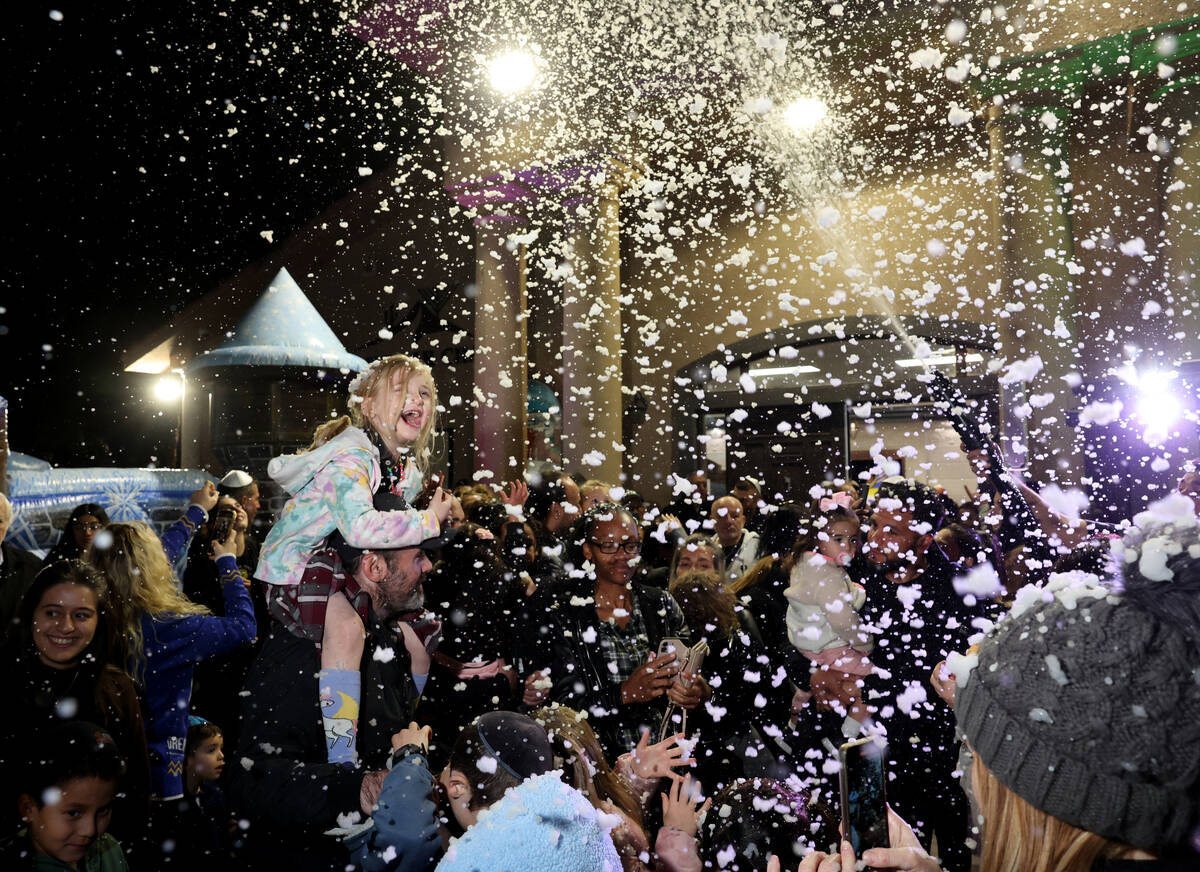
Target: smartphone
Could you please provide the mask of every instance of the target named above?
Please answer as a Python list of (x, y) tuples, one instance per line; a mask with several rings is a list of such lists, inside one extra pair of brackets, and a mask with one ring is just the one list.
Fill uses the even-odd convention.
[(236, 513), (222, 510), (218, 512), (211, 525), (209, 531), (209, 541), (216, 541), (224, 543), (228, 538), (230, 532), (236, 520)]
[(661, 656), (672, 653), (676, 655), (676, 664), (682, 665), (685, 661), (688, 655), (689, 647), (677, 638), (669, 637), (662, 640), (658, 648), (658, 655)]
[(890, 847), (885, 786), (885, 746), (876, 739), (867, 737), (841, 745), (839, 749), (842, 831), (857, 855), (870, 848)]

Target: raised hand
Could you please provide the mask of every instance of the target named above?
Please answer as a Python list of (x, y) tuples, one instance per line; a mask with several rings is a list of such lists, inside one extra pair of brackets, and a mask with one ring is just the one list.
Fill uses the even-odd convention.
[(391, 745), (394, 752), (407, 745), (416, 746), (427, 752), (432, 733), (431, 726), (422, 726), (413, 721), (405, 728), (394, 734), (391, 738)]
[(511, 516), (521, 517), (521, 510), (527, 501), (529, 494), (528, 485), (522, 480), (514, 480), (501, 495), (504, 503)]
[(215, 485), (210, 481), (206, 481), (202, 486), (191, 494), (189, 498), (189, 503), (199, 505), (206, 513), (210, 513), (217, 503), (219, 498), (219, 494)]
[(703, 806), (698, 807), (700, 802), (698, 785), (690, 775), (685, 776), (673, 775), (671, 784), (666, 793), (660, 794), (663, 805), (663, 825), (680, 830), (694, 837), (698, 830), (700, 816), (708, 809), (712, 799), (705, 800)]
[(440, 525), (444, 523), (451, 510), (452, 504), (452, 499), (450, 494), (439, 487), (434, 490), (430, 497), (428, 509), (433, 511)]
[(679, 740), (684, 739), (684, 734), (677, 734), (653, 745), (649, 744), (650, 729), (646, 728), (642, 732), (638, 743), (632, 752), (631, 765), (635, 775), (644, 779), (656, 779), (672, 775), (676, 767), (695, 765), (695, 760), (685, 756), (685, 749), (679, 744)]

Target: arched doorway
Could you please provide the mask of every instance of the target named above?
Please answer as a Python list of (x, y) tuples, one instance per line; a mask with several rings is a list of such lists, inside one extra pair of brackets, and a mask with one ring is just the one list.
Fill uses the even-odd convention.
[(998, 431), (998, 392), (994, 339), (989, 329), (967, 322), (948, 322), (932, 319), (865, 316), (811, 321), (763, 333), (718, 350), (679, 369), (675, 381), (675, 471), (682, 474), (706, 467), (718, 491), (749, 475), (763, 482), (765, 492), (801, 499), (812, 485), (828, 479), (864, 480), (872, 471), (916, 477), (946, 488), (954, 499), (963, 499), (963, 489), (975, 486), (952, 427), (934, 408), (922, 377), (931, 368), (948, 376), (978, 407), (980, 417)]

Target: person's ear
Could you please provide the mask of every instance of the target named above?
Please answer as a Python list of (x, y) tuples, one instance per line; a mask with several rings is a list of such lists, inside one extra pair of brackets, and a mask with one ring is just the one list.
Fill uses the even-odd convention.
[(373, 551), (369, 551), (362, 556), (362, 573), (365, 579), (373, 584), (377, 584), (386, 579), (388, 572), (387, 561), (383, 554)]
[(934, 540), (934, 536), (931, 532), (918, 537), (913, 547), (914, 555), (919, 557), (925, 554), (929, 549)]
[(22, 820), (28, 822), (32, 822), (32, 817), (37, 808), (37, 804), (31, 795), (23, 794), (18, 799), (18, 810)]
[(594, 550), (589, 541), (585, 541), (582, 546), (582, 553), (585, 559), (586, 560), (594, 564), (596, 562), (594, 558)]
[(465, 803), (469, 803), (472, 795), (472, 790), (469, 779), (462, 773), (456, 770), (450, 769), (446, 784), (447, 795), (453, 800)]

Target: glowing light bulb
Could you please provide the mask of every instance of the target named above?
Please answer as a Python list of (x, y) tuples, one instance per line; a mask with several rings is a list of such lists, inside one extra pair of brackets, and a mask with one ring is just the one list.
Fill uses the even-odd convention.
[(176, 401), (182, 396), (182, 382), (178, 377), (172, 376), (163, 376), (155, 383), (154, 390), (154, 395), (159, 401), (168, 403)]
[(1144, 373), (1138, 380), (1137, 387), (1139, 394), (1136, 406), (1138, 414), (1145, 428), (1144, 438), (1153, 445), (1165, 441), (1171, 426), (1176, 422), (1183, 412), (1182, 402), (1172, 389), (1171, 383), (1175, 374), (1161, 371)]
[(810, 132), (822, 123), (828, 114), (828, 109), (825, 103), (817, 98), (809, 97), (799, 97), (790, 103), (784, 111), (784, 119), (788, 126), (797, 134), (801, 134)]
[(513, 50), (497, 56), (487, 63), (487, 69), (489, 80), (493, 89), (505, 95), (510, 96), (525, 90), (532, 84), (537, 75), (537, 64), (532, 54), (523, 50)]

